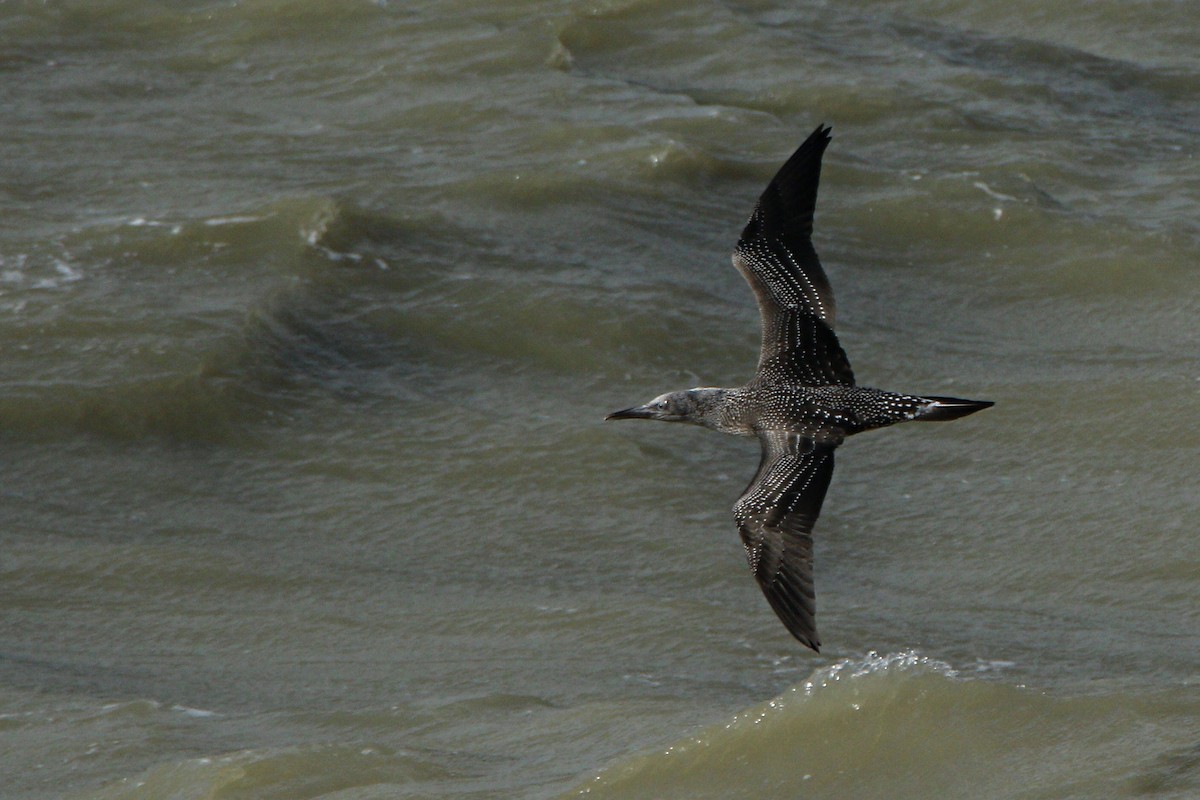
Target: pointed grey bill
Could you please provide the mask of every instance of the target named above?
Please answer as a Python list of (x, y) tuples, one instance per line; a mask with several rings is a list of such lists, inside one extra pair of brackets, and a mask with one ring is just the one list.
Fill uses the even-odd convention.
[(819, 126), (778, 171), (760, 197), (733, 253), (733, 263), (753, 290), (760, 308), (762, 341), (758, 371), (772, 377), (808, 385), (854, 385), (854, 374), (833, 330), (835, 319), (835, 304), (832, 289), (811, 241), (822, 156), (830, 140), (829, 127)]
[(768, 602), (792, 635), (806, 646), (819, 651), (820, 643), (815, 624), (815, 596), (813, 580), (812, 533), (833, 473), (835, 447), (793, 434), (778, 432), (760, 432), (762, 458), (756, 475), (734, 507), (734, 515), (745, 549), (749, 565)]
[(610, 413), (606, 416), (604, 420), (635, 419), (648, 419), (653, 418), (654, 414), (647, 406), (637, 406)]

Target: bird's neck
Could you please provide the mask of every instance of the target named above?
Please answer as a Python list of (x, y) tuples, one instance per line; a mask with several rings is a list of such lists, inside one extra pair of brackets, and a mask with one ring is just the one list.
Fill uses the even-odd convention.
[(743, 405), (737, 401), (745, 390), (738, 388), (701, 387), (690, 391), (695, 405), (691, 421), (702, 426), (726, 433), (739, 434), (748, 434), (753, 432), (746, 422), (742, 420), (739, 412)]

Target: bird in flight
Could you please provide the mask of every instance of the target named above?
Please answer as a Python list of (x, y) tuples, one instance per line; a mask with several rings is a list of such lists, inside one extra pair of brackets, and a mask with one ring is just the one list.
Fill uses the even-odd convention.
[(895, 393), (856, 385), (852, 370), (834, 332), (835, 306), (832, 291), (811, 240), (813, 220), (822, 156), (830, 140), (829, 127), (819, 126), (777, 172), (760, 197), (733, 253), (732, 261), (755, 293), (761, 317), (761, 349), (756, 375), (747, 385), (736, 388), (703, 387), (664, 394), (645, 404), (609, 414), (606, 419), (645, 419), (691, 423), (726, 433), (758, 437), (762, 453), (757, 472), (732, 509), (750, 567), (769, 603), (790, 633), (803, 644), (819, 652), (813, 578), (812, 533), (834, 470), (834, 451), (849, 435), (910, 420), (945, 422), (992, 406), (993, 402)]

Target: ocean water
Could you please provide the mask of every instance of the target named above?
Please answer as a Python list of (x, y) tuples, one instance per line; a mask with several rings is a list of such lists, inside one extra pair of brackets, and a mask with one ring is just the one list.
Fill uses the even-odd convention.
[[(496, 2), (33, 0), (0, 4), (0, 796), (6, 799), (311, 798), (1200, 798), (1200, 427), (1200, 34), (1194, 4), (1177, 0), (840, 2)], [(757, 443), (681, 426), (601, 422), (604, 415), (670, 389), (744, 382), (757, 360), (757, 311), (728, 254), (759, 191), (818, 122), (832, 124), (814, 236), (839, 302), (839, 335), (862, 384), (994, 400), (995, 408), (949, 425), (901, 425), (845, 444), (815, 537), (821, 654), (794, 642), (768, 609), (745, 565), (729, 509), (757, 465)]]

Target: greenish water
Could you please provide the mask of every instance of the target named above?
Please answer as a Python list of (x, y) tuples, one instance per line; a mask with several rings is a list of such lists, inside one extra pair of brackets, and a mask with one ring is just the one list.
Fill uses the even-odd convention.
[[(1193, 798), (1200, 795), (1200, 591), (1197, 274), (1200, 252), (1200, 29), (1187, 2), (497, 3), (111, 1), (0, 3), (0, 602), (0, 796), (18, 798), (796, 797)], [(995, 409), (948, 426), (901, 426), (845, 444), (815, 539), (822, 654), (805, 652), (777, 622), (746, 568), (729, 510), (758, 462), (757, 444), (680, 426), (603, 425), (603, 415), (672, 388), (744, 382), (757, 359), (757, 312), (728, 255), (757, 193), (817, 122), (833, 124), (814, 237), (838, 297), (840, 338), (863, 384), (996, 400)]]

